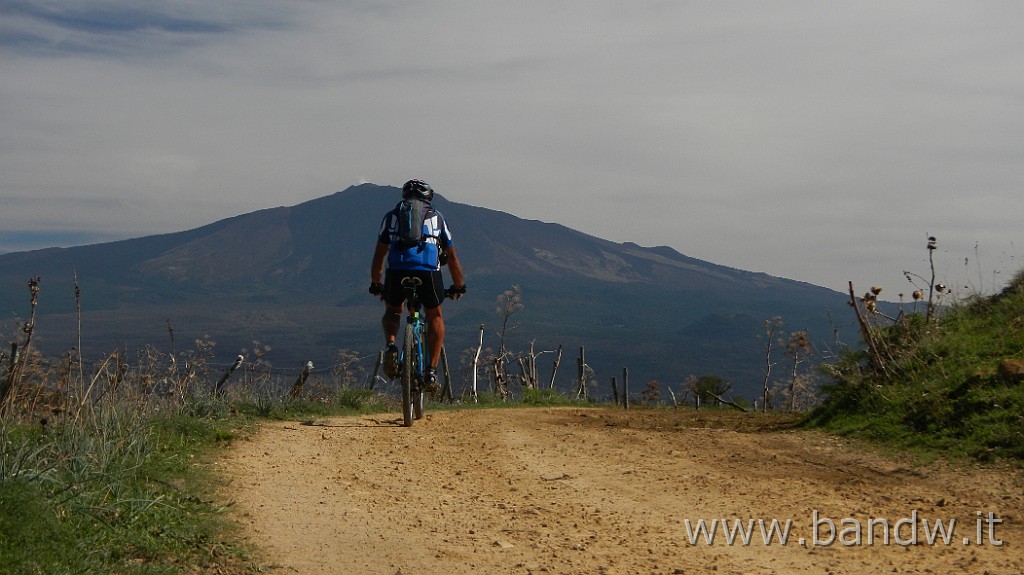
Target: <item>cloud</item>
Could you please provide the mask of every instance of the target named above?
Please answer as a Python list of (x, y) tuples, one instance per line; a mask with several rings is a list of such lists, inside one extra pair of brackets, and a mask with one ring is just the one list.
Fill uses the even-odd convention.
[[(395, 2), (228, 2), (112, 1), (83, 4), (10, 0), (1, 6), (0, 165), (1, 229), (122, 233), (187, 229), (245, 211), (313, 199), (361, 181), (398, 185), (410, 177), (424, 177), (448, 198), (558, 223), (613, 240), (668, 245), (694, 257), (844, 289), (847, 281), (902, 283), (901, 270), (919, 261), (918, 244), (927, 232), (940, 236), (954, 261), (981, 250), (1011, 255), (1024, 202), (1019, 193), (1024, 167), (1018, 160), (1024, 129), (1024, 44), (1018, 38), (1024, 7), (1015, 3), (900, 2), (823, 3), (525, 2), (494, 4), (464, 0)], [(112, 202), (109, 211), (80, 206), (71, 200)]]
[(0, 44), (20, 52), (44, 56), (110, 56), (114, 57), (167, 56), (181, 48), (200, 45), (222, 35), (236, 33), (249, 29), (279, 28), (287, 24), (287, 11), (277, 3), (259, 2), (224, 2), (212, 3), (154, 0), (139, 2), (120, 0), (96, 0), (78, 3), (50, 0), (7, 0), (0, 7), (3, 23), (1, 27)]

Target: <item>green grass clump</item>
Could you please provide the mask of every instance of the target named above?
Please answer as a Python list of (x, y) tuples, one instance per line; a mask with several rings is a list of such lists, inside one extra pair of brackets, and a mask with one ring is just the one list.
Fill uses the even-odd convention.
[(804, 422), (837, 433), (867, 438), (923, 455), (990, 461), (1000, 460), (1024, 462), (1024, 379), (1007, 371), (1003, 362), (1024, 360), (1024, 272), (1020, 273), (1001, 294), (956, 304), (928, 322), (922, 315), (910, 314), (891, 326), (875, 328), (872, 334), (882, 366), (872, 363), (866, 351), (849, 352), (837, 362), (825, 368), (834, 381), (823, 389), (827, 398)]
[(520, 403), (527, 406), (562, 406), (579, 405), (583, 402), (574, 399), (562, 394), (551, 388), (542, 388), (540, 389), (524, 389), (521, 398)]
[(236, 400), (233, 405), (238, 412), (256, 418), (275, 420), (293, 420), (314, 417), (322, 417), (354, 415), (380, 412), (398, 408), (397, 401), (368, 389), (343, 388), (324, 395), (298, 398), (278, 397), (268, 394), (260, 394)]
[(16, 477), (0, 482), (0, 532), (0, 557), (4, 558), (0, 566), (0, 573), (43, 574), (47, 573), (74, 572), (80, 566), (80, 558), (84, 551), (72, 528), (60, 519), (47, 502), (47, 495), (42, 484), (23, 478)]
[(232, 438), (237, 421), (197, 417), (179, 412), (142, 412), (131, 404), (113, 404), (99, 408), (79, 420), (41, 424), (20, 423), (0, 425), (0, 569), (0, 573), (94, 573), (165, 574), (189, 572), (196, 569), (233, 573), (250, 572), (247, 551), (232, 541), (230, 523), (210, 497), (214, 479), (198, 465), (203, 454)]

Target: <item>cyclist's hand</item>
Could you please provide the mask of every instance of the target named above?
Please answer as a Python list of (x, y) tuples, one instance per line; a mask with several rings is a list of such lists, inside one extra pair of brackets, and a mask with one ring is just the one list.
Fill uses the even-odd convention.
[(380, 283), (376, 282), (372, 282), (369, 287), (368, 291), (372, 295), (380, 297), (383, 297), (384, 293), (384, 285)]
[(451, 299), (458, 300), (466, 293), (466, 285), (453, 285), (445, 291), (446, 296)]

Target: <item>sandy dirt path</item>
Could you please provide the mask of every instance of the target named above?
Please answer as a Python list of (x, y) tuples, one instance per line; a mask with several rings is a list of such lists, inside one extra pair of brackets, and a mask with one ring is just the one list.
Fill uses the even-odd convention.
[[(709, 414), (680, 411), (540, 408), (437, 412), (407, 429), (387, 416), (341, 418), (314, 422), (267, 424), (249, 440), (240, 441), (218, 465), (228, 478), (228, 492), (253, 542), (266, 551), (268, 570), (272, 573), (381, 575), (468, 574), (796, 574), (931, 573), (1024, 574), (1024, 478), (1020, 473), (988, 469), (953, 470), (941, 464), (918, 466), (851, 446), (845, 441), (812, 432), (756, 429), (759, 419), (739, 414)], [(753, 532), (749, 544), (727, 541), (721, 521), (734, 528), (736, 521)], [(699, 521), (717, 520), (714, 542), (689, 536)], [(766, 542), (757, 521), (769, 528), (772, 520), (791, 525), (784, 545), (777, 531)], [(947, 528), (956, 521), (949, 543), (926, 541), (939, 521)]]

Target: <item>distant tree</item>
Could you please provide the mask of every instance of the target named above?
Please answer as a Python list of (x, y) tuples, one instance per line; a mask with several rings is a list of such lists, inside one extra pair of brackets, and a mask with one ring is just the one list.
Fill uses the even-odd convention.
[[(798, 395), (797, 388), (799, 383), (807, 383), (800, 381), (799, 366), (812, 355), (813, 349), (810, 343), (806, 330), (792, 333), (787, 343), (786, 354), (791, 359), (791, 370), (789, 386), (788, 399), (789, 412), (793, 412), (797, 411), (798, 403)], [(799, 387), (807, 388), (806, 384)]]
[(660, 399), (659, 382), (655, 380), (651, 380), (647, 384), (645, 389), (640, 394), (642, 400), (648, 404), (654, 404)]
[(689, 395), (693, 397), (696, 408), (706, 404), (712, 400), (717, 404), (724, 403), (722, 396), (732, 388), (732, 384), (720, 377), (712, 375), (694, 376), (690, 375), (684, 382), (683, 386)]

